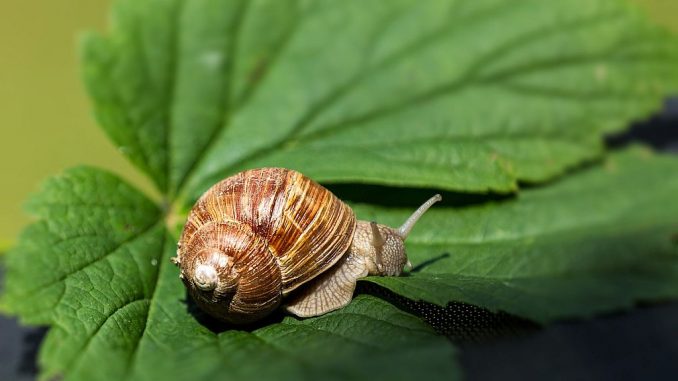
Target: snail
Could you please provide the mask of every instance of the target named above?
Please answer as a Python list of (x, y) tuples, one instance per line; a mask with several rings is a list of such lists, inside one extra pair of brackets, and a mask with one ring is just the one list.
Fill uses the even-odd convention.
[(399, 276), (406, 266), (412, 269), (405, 252), (404, 241), (417, 220), (436, 202), (442, 199), (436, 194), (422, 205), (397, 229), (372, 222), (358, 221), (350, 207), (325, 188), (299, 172), (282, 168), (261, 168), (241, 172), (217, 183), (202, 195), (191, 210), (178, 243), (177, 256), (171, 260), (180, 267), (180, 277), (197, 305), (208, 314), (220, 320), (236, 324), (250, 323), (263, 318), (283, 304), (287, 311), (300, 317), (317, 316), (340, 308), (350, 303), (358, 279), (368, 275)]

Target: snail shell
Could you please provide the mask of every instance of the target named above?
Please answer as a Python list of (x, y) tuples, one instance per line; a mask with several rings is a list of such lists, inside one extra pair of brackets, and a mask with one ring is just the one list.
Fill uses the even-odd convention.
[(217, 183), (200, 198), (191, 211), (180, 239), (178, 253), (184, 281), (192, 297), (203, 310), (226, 321), (240, 323), (256, 320), (266, 315), (280, 305), (282, 297), (326, 270), (336, 263), (348, 249), (356, 226), (356, 219), (351, 209), (325, 188), (298, 172), (279, 168), (264, 168), (242, 172)]
[(262, 168), (242, 172), (219, 182), (202, 195), (191, 211), (180, 238), (174, 263), (180, 266), (182, 280), (196, 304), (213, 317), (236, 324), (252, 322), (262, 318), (280, 306), (285, 297), (287, 310), (299, 316), (316, 316), (342, 307), (350, 302), (358, 278), (368, 275), (399, 275), (405, 266), (410, 266), (405, 253), (404, 241), (413, 225), (432, 204), (440, 200), (439, 194), (425, 202), (399, 229), (364, 221), (357, 221), (352, 210), (328, 190), (297, 171), (280, 168)]

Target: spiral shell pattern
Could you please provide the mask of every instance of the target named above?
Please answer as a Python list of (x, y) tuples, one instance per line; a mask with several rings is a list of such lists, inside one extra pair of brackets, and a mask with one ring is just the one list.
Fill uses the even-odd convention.
[[(242, 172), (217, 183), (200, 198), (192, 209), (180, 239), (178, 254), (183, 278), (195, 301), (208, 313), (223, 320), (234, 322), (252, 321), (263, 317), (279, 305), (283, 296), (322, 273), (339, 260), (349, 247), (356, 227), (356, 219), (351, 209), (324, 187), (298, 172), (281, 168), (263, 168)], [(198, 267), (207, 264), (214, 267), (218, 276), (218, 286), (212, 291), (205, 291), (204, 280), (192, 279)]]

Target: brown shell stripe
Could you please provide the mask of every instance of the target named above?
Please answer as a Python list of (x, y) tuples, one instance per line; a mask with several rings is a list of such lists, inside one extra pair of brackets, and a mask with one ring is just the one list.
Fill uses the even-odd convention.
[(351, 209), (329, 191), (305, 176), (297, 172), (289, 171), (287, 193), (285, 198), (284, 217), (271, 238), (270, 245), (278, 251), (281, 274), (283, 281), (283, 293), (287, 293), (321, 273), (338, 261), (350, 245), (355, 226), (355, 218)]
[(265, 312), (279, 304), (281, 295), (278, 285), (281, 281), (280, 274), (275, 258), (268, 250), (268, 246), (266, 241), (252, 232), (247, 224), (233, 224), (223, 225), (219, 226), (226, 227), (223, 237), (231, 241), (225, 245), (234, 249), (234, 260), (237, 271), (240, 275), (237, 290), (230, 307), (233, 311), (250, 315)]

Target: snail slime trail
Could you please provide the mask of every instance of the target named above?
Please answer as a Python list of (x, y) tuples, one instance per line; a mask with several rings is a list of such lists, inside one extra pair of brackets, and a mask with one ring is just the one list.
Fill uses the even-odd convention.
[(204, 193), (192, 208), (179, 240), (177, 254), (172, 260), (181, 270), (180, 277), (198, 306), (213, 317), (226, 322), (238, 324), (251, 323), (264, 317), (280, 306), (300, 317), (316, 316), (341, 308), (350, 302), (358, 279), (368, 275), (399, 276), (405, 267), (411, 267), (406, 255), (404, 241), (416, 222), (435, 203), (441, 200), (440, 194), (433, 196), (414, 212), (400, 228), (393, 228), (373, 222), (358, 221), (350, 207), (325, 188), (299, 172), (282, 168), (262, 168), (245, 171), (220, 181)]

